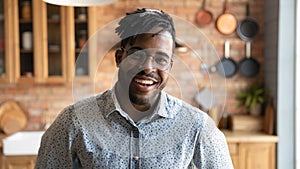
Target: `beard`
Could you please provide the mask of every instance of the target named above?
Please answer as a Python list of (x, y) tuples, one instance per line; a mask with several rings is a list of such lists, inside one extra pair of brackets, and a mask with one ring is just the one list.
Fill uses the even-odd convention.
[(131, 90), (135, 90), (130, 88), (129, 93), (129, 98), (131, 102), (132, 103), (138, 105), (148, 105), (146, 104), (150, 105), (154, 103), (151, 103), (157, 99), (159, 94), (161, 90), (160, 89), (156, 89), (152, 94), (146, 97), (144, 96), (140, 96), (136, 94), (132, 94)]

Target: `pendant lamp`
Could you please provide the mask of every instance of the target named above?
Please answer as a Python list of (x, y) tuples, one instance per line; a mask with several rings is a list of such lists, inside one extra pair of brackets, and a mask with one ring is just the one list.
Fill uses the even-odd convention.
[(102, 5), (109, 4), (116, 2), (118, 0), (43, 0), (44, 2), (56, 5), (69, 6), (79, 6), (83, 7), (92, 6), (98, 6)]

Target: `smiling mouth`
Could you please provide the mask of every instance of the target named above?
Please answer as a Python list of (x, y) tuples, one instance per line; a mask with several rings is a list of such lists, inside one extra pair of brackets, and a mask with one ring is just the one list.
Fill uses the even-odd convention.
[(145, 86), (151, 86), (156, 84), (157, 82), (158, 81), (154, 80), (146, 79), (148, 80), (144, 79), (137, 79), (137, 77), (134, 81), (140, 85)]

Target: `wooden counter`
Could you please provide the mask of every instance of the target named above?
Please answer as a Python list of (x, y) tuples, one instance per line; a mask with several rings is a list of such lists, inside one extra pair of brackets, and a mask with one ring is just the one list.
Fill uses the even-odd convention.
[[(228, 146), (233, 163), (235, 169), (276, 169), (276, 145), (278, 140), (278, 136), (268, 135), (263, 133), (245, 132), (233, 132), (229, 130), (222, 130), (227, 140)], [(36, 156), (4, 156), (1, 152), (0, 168), (4, 169), (9, 168), (15, 169), (21, 166), (26, 167), (32, 169), (34, 168), (35, 160)], [(8, 136), (0, 133), (0, 147), (2, 150), (2, 139)]]
[(262, 132), (251, 132), (235, 131), (233, 132), (229, 130), (222, 130), (226, 138), (227, 142), (233, 143), (236, 142), (240, 142), (257, 143), (267, 142), (271, 142), (275, 143), (278, 142), (278, 136), (270, 135), (268, 135)]
[(268, 135), (264, 133), (260, 132), (234, 132), (227, 130), (223, 130), (224, 135), (225, 135), (233, 164), (235, 169), (276, 169), (276, 145), (278, 141), (278, 137), (273, 135)]

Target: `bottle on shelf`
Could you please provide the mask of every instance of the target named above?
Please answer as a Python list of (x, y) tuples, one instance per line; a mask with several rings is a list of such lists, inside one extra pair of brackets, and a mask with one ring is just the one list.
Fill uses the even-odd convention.
[(80, 42), (78, 42), (79, 48), (82, 48), (85, 44), (87, 40), (87, 30), (80, 30), (79, 33), (79, 37), (78, 41)]

